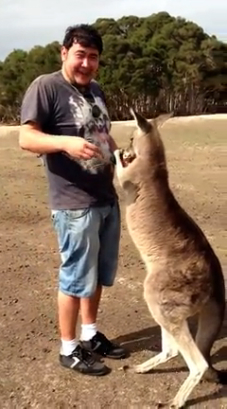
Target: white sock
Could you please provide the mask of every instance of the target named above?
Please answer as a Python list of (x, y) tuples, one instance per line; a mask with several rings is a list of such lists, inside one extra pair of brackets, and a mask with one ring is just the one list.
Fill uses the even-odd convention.
[(95, 334), (96, 336), (97, 330), (96, 323), (91, 323), (93, 324), (82, 324), (81, 327), (81, 338), (79, 338), (83, 341), (89, 341)]
[(61, 349), (60, 353), (63, 355), (67, 356), (71, 355), (71, 354), (77, 346), (78, 345), (78, 341), (75, 339), (67, 341), (62, 339), (61, 342)]

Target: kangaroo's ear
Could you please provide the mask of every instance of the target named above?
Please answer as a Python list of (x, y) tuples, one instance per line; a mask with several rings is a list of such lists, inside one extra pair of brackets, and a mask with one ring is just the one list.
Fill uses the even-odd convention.
[(165, 114), (162, 114), (160, 115), (154, 119), (153, 120), (154, 123), (156, 124), (157, 128), (161, 128), (167, 120), (171, 118), (172, 116), (173, 118), (173, 112)]
[(134, 119), (135, 119), (137, 126), (142, 132), (147, 134), (148, 133), (150, 132), (152, 128), (152, 124), (149, 122), (148, 122), (146, 118), (145, 118), (140, 114), (135, 111), (131, 108), (130, 107), (130, 112)]

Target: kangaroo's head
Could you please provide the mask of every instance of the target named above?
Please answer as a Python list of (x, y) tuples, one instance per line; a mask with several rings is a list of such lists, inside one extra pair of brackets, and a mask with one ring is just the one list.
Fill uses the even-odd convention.
[(162, 125), (173, 115), (171, 114), (167, 114), (161, 115), (153, 120), (149, 121), (140, 114), (136, 112), (131, 108), (130, 111), (136, 122), (136, 129), (131, 139), (128, 147), (122, 151), (122, 162), (125, 167), (129, 165), (135, 158), (140, 158), (144, 161), (148, 161), (151, 165), (156, 166), (165, 165), (165, 153), (163, 144), (160, 135), (159, 130)]

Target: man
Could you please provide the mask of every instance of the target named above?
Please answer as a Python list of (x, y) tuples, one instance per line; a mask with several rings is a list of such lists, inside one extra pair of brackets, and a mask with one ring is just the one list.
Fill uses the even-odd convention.
[[(109, 368), (96, 357), (96, 355), (117, 359), (125, 357), (124, 349), (110, 342), (105, 335), (97, 331), (96, 322), (99, 303), (103, 286), (113, 286), (117, 266), (120, 235), (120, 215), (117, 197), (113, 184), (113, 166), (110, 159), (117, 146), (109, 134), (110, 123), (103, 94), (94, 78), (99, 66), (99, 59), (102, 52), (102, 39), (96, 30), (87, 24), (67, 28), (61, 51), (62, 67), (60, 71), (40, 76), (34, 80), (26, 92), (22, 104), (21, 112), (20, 147), (43, 156), (49, 184), (50, 203), (53, 223), (57, 233), (61, 263), (59, 274), (58, 308), (61, 339), (61, 348), (59, 358), (62, 365), (84, 374), (95, 375), (103, 375), (109, 372)], [(79, 310), (81, 314), (82, 330), (79, 341), (75, 333)]]

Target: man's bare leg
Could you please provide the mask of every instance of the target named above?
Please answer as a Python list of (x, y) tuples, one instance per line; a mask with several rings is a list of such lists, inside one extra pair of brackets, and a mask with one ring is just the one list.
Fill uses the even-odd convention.
[(97, 333), (97, 329), (96, 325), (97, 315), (101, 297), (102, 290), (102, 286), (98, 286), (93, 296), (92, 296), (88, 298), (81, 298), (80, 306), (81, 316), (82, 326), (81, 339), (85, 341), (89, 340)]
[(76, 325), (78, 317), (79, 310), (80, 304), (80, 299), (76, 297), (67, 295), (59, 291), (58, 296), (58, 307), (59, 319), (59, 323), (61, 338), (67, 341), (74, 339), (76, 334)]
[(91, 324), (96, 322), (98, 310), (102, 292), (102, 286), (97, 286), (97, 288), (93, 296), (88, 298), (81, 298), (80, 307), (81, 314), (82, 324), (86, 325), (87, 324)]
[[(94, 359), (92, 355), (79, 345), (79, 342), (76, 338), (76, 327), (78, 316), (81, 298), (66, 295), (59, 291), (58, 296), (59, 319), (59, 323), (61, 338), (61, 344), (60, 361), (62, 365), (66, 367), (77, 371), (81, 373), (100, 376), (109, 373), (109, 368), (103, 363), (98, 360)], [(93, 304), (97, 305), (97, 302)]]
[(79, 310), (80, 304), (80, 300), (79, 298), (67, 295), (59, 291), (58, 294), (58, 305), (59, 325), (61, 340), (62, 343), (61, 352), (64, 355), (70, 355), (79, 343), (76, 340), (76, 325), (78, 317)]
[(84, 347), (99, 354), (110, 358), (117, 359), (124, 358), (126, 355), (126, 351), (120, 346), (114, 344), (107, 339), (105, 335), (97, 331), (96, 320), (102, 292), (102, 287), (98, 286), (95, 293), (92, 297), (86, 299), (86, 298), (81, 299), (81, 312), (82, 324), (81, 339), (83, 342)]
[[(59, 325), (60, 329), (60, 333), (63, 344), (64, 344), (64, 341), (75, 341), (72, 345), (77, 345), (76, 340), (75, 342), (76, 334), (76, 327), (80, 308), (81, 310), (82, 325), (86, 325), (93, 324), (94, 327), (96, 327), (96, 322), (98, 309), (100, 301), (102, 290), (102, 286), (98, 286), (95, 293), (92, 297), (86, 298), (79, 298), (72, 296), (67, 295), (59, 291), (58, 296)], [(92, 336), (96, 334), (96, 329), (93, 328), (92, 332)]]

